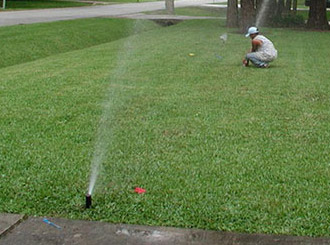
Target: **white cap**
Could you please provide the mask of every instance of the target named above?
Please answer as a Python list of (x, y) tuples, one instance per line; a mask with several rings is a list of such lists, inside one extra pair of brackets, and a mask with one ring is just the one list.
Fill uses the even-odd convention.
[(259, 32), (259, 31), (257, 27), (251, 27), (248, 29), (248, 33), (244, 36), (248, 37), (252, 34), (260, 33)]

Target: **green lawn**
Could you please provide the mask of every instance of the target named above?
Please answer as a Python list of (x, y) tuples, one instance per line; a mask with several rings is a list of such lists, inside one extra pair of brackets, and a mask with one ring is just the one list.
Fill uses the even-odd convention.
[[(55, 8), (76, 7), (88, 6), (92, 5), (90, 3), (86, 3), (75, 1), (66, 1), (62, 0), (55, 1), (57, 0), (35, 0), (31, 1), (17, 0), (7, 0), (6, 3), (6, 10), (19, 10), (34, 9)], [(1, 7), (3, 6), (2, 0), (1, 3)], [(3, 11), (2, 7), (0, 11)]]
[[(150, 26), (150, 21), (128, 21), (131, 23), (116, 23), (132, 35), (69, 52), (60, 50), (49, 55), (44, 44), (45, 55), (36, 60), (1, 68), (0, 88), (0, 164), (1, 212), (54, 216), (122, 223), (187, 227), (230, 231), (317, 236), (329, 236), (330, 161), (329, 157), (330, 115), (328, 56), (329, 33), (325, 32), (303, 32), (281, 29), (265, 29), (265, 34), (273, 40), (279, 51), (279, 57), (269, 69), (243, 68), (240, 63), (244, 53), (250, 46), (250, 41), (235, 30), (226, 30), (219, 20), (188, 21), (166, 28)], [(104, 159), (93, 196), (93, 209), (84, 210), (84, 196), (87, 190), (91, 166), (98, 159)], [(105, 32), (111, 35), (113, 29), (88, 28), (83, 36), (98, 36)], [(40, 35), (35, 48), (39, 47), (43, 41), (47, 44), (52, 35)], [(64, 33), (79, 21), (69, 21), (61, 27)], [(16, 29), (18, 35), (37, 27), (25, 24), (24, 29)], [(137, 186), (147, 189), (144, 195), (137, 195), (132, 189)], [(219, 35), (228, 32), (227, 44), (220, 43)], [(47, 32), (52, 24), (38, 24)], [(5, 32), (19, 27), (0, 28), (0, 33)], [(81, 33), (75, 32), (71, 38), (79, 40)], [(16, 54), (28, 52), (23, 45)], [(34, 40), (26, 39), (26, 44), (31, 46)], [(215, 54), (223, 57), (220, 61)]]
[[(91, 6), (92, 4), (93, 3), (79, 2), (81, 1), (55, 0), (27, 0), (29, 1), (23, 0), (7, 0), (6, 3), (6, 10), (19, 10), (36, 9), (55, 8), (59, 8), (76, 7)], [(114, 3), (125, 3), (144, 2), (157, 1), (155, 0), (101, 0), (97, 1), (94, 1), (96, 5), (99, 2), (108, 2), (109, 4)], [(0, 0), (1, 7), (3, 6), (2, 0), (1, 2)], [(0, 12), (4, 10), (1, 8), (0, 11)]]
[(139, 3), (144, 2), (150, 2), (161, 1), (159, 0), (98, 0), (101, 2), (117, 3), (132, 3), (141, 2)]
[(94, 18), (96, 19), (87, 19), (67, 21), (62, 21), (45, 24), (21, 25), (0, 28), (0, 37), (3, 43), (0, 47), (2, 59), (0, 59), (0, 68), (26, 62), (61, 53), (85, 48), (117, 40), (128, 36), (132, 34), (132, 28), (137, 32), (150, 30), (158, 26), (151, 22), (147, 22), (143, 26), (137, 27), (132, 26), (132, 21), (128, 20)]
[[(176, 8), (175, 10), (175, 14), (177, 15), (196, 16), (201, 16), (220, 17), (226, 17), (226, 8), (221, 8), (203, 7), (185, 7), (181, 8)], [(164, 15), (162, 14), (167, 14), (167, 11), (165, 10), (156, 10), (158, 11), (154, 11), (144, 12), (147, 14), (152, 14), (152, 15), (156, 14)]]

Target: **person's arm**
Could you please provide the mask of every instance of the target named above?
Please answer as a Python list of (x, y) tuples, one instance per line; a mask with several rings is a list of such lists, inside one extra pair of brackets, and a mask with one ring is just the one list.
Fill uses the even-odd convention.
[(252, 42), (252, 47), (251, 51), (254, 52), (256, 52), (258, 48), (262, 45), (262, 41), (261, 40), (257, 40), (253, 39)]

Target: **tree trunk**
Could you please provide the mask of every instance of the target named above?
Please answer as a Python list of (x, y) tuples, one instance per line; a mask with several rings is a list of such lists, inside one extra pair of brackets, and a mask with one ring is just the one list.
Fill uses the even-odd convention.
[(277, 5), (277, 0), (270, 0), (269, 7), (268, 18), (269, 20), (273, 19), (276, 15)]
[(277, 9), (276, 16), (281, 17), (282, 17), (283, 12), (284, 8), (284, 0), (278, 0)]
[(286, 0), (285, 7), (285, 11), (283, 12), (287, 15), (288, 15), (292, 12), (291, 11), (292, 0)]
[(260, 9), (263, 3), (263, 1), (266, 1), (264, 0), (255, 0), (255, 8), (258, 13), (258, 9)]
[(174, 0), (165, 0), (165, 5), (167, 13), (173, 15), (174, 13)]
[(292, 14), (295, 15), (296, 15), (297, 11), (297, 0), (293, 0), (293, 9)]
[(311, 2), (310, 0), (309, 19), (308, 17), (307, 27), (313, 29), (326, 30), (330, 29), (329, 24), (327, 20), (326, 11), (326, 1), (324, 0), (312, 0)]
[(228, 0), (227, 13), (227, 17), (226, 26), (230, 28), (233, 28), (238, 27), (238, 9), (237, 0)]
[(242, 32), (246, 32), (249, 27), (255, 24), (255, 15), (254, 0), (241, 0), (241, 28)]

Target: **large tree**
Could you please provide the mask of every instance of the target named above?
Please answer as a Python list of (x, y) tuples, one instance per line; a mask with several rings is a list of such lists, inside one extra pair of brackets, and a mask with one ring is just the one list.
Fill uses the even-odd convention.
[(165, 0), (165, 5), (167, 13), (173, 15), (174, 13), (174, 0)]
[(281, 17), (283, 12), (285, 8), (284, 0), (278, 0), (277, 4), (277, 8), (276, 15), (279, 17)]
[(237, 0), (228, 0), (227, 13), (226, 23), (227, 27), (231, 28), (238, 27), (239, 23), (238, 14), (238, 4)]
[(292, 12), (291, 11), (292, 0), (286, 0), (285, 4), (285, 8), (284, 11), (285, 9), (284, 13), (287, 15), (288, 15)]
[(293, 0), (293, 10), (292, 10), (294, 15), (296, 15), (297, 11), (297, 0)]
[(241, 0), (241, 19), (240, 23), (241, 29), (244, 33), (248, 28), (248, 27), (254, 25), (255, 23), (255, 13), (256, 13), (254, 5), (254, 0)]
[(327, 20), (326, 11), (326, 1), (324, 0), (311, 0), (310, 2), (309, 19), (308, 17), (307, 27), (312, 29), (327, 30), (329, 29), (329, 24)]

